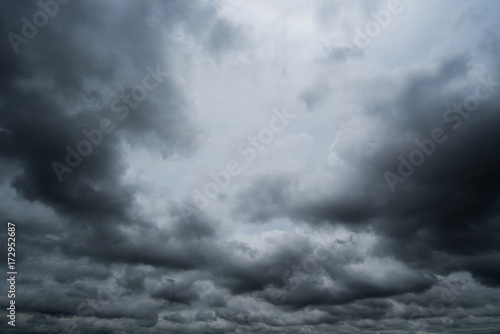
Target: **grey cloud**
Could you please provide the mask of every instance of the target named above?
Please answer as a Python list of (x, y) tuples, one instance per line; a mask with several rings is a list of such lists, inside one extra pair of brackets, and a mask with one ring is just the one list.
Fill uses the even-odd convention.
[[(382, 2), (319, 1), (309, 4), (311, 11), (293, 15), (302, 2), (263, 5), (244, 1), (228, 16), (222, 16), (215, 4), (202, 1), (160, 1), (125, 3), (74, 0), (59, 7), (59, 13), (15, 54), (7, 37), (0, 51), (0, 218), (16, 223), (17, 329), (2, 322), (0, 330), (6, 333), (57, 333), (72, 325), (83, 333), (233, 333), (390, 332), (424, 328), (429, 332), (498, 333), (499, 241), (498, 115), (500, 71), (498, 25), (492, 16), (499, 8), (495, 1), (479, 2), (473, 11), (462, 2), (418, 3), (404, 14), (406, 19), (394, 23), (397, 33), (381, 36), (381, 44), (391, 38), (407, 47), (401, 36), (412, 41), (416, 59), (396, 60), (400, 49), (363, 51), (353, 62), (348, 62), (339, 43), (323, 48), (319, 36), (348, 36), (353, 23), (371, 19), (371, 11), (382, 8)], [(304, 116), (281, 132), (263, 153), (224, 189), (225, 198), (215, 198), (205, 210), (194, 210), (185, 196), (204, 172), (227, 157), (224, 152), (263, 115), (258, 109), (276, 100), (284, 100)], [(67, 144), (74, 149), (85, 137), (81, 130), (98, 128), (101, 118), (109, 118), (116, 127), (60, 183), (51, 165), (53, 161), (65, 162)], [(398, 175), (399, 155), (406, 159), (438, 126), (448, 137), (392, 192), (383, 175), (388, 170)], [(41, 4), (9, 1), (1, 8), (0, 33), (21, 31), (23, 15), (30, 20)], [(143, 84), (151, 69), (163, 72), (162, 80), (136, 107), (117, 100)], [(479, 102), (478, 110), (463, 114), (446, 110), (474, 95), (485, 80), (495, 81), (480, 91), (491, 95)], [(342, 163), (330, 167), (324, 148), (330, 148)], [(192, 90), (202, 90), (204, 102), (197, 105), (190, 100)], [(326, 142), (322, 135), (335, 126), (335, 145)], [(241, 64), (230, 60), (248, 52), (254, 61)], [(416, 19), (430, 23), (424, 32), (412, 27)], [(286, 67), (288, 82), (274, 81)], [(214, 141), (204, 141), (198, 134), (212, 132)], [(425, 44), (442, 38), (450, 43), (441, 46)], [(115, 106), (130, 113), (122, 120)], [(459, 37), (465, 42), (463, 50), (455, 44)], [(437, 31), (444, 37), (430, 37), (430, 32)], [(448, 22), (433, 17), (450, 15)], [(319, 260), (319, 249), (329, 255)], [(383, 70), (370, 71), (378, 63)], [(2, 295), (2, 306), (10, 301)], [(458, 36), (468, 29), (470, 36)]]

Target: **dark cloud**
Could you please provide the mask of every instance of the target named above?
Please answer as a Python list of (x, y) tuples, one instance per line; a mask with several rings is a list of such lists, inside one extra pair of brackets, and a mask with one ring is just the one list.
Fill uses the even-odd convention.
[[(446, 109), (456, 103), (463, 103), (469, 95), (474, 95), (478, 86), (483, 87), (481, 76), (487, 78), (490, 72), (473, 75), (470, 71), (470, 58), (462, 55), (448, 59), (443, 59), (433, 71), (415, 73), (400, 90), (400, 97), (381, 106), (373, 105), (366, 109), (366, 117), (388, 119), (385, 133), (379, 138), (373, 138), (380, 144), (370, 159), (347, 152), (346, 158), (360, 167), (356, 174), (360, 179), (355, 185), (347, 184), (349, 189), (327, 199), (311, 200), (301, 195), (296, 186), (292, 188), (278, 183), (283, 177), (271, 177), (260, 183), (256, 183), (242, 193), (239, 211), (248, 212), (258, 221), (284, 216), (314, 223), (326, 221), (351, 227), (355, 224), (362, 224), (386, 235), (389, 239), (381, 239), (380, 249), (384, 249), (383, 254), (391, 254), (417, 266), (433, 266), (434, 261), (442, 262), (444, 258), (436, 257), (433, 250), (447, 253), (454, 256), (473, 255), (477, 265), (474, 270), (466, 260), (458, 259), (434, 269), (448, 273), (466, 268), (484, 282), (498, 282), (498, 273), (487, 265), (483, 257), (495, 258), (499, 243), (496, 225), (498, 206), (497, 176), (498, 162), (495, 157), (497, 117), (495, 113), (499, 99), (495, 92), (474, 111), (451, 122), (443, 119)], [(399, 153), (408, 160), (411, 152), (419, 147), (413, 141), (429, 138), (436, 127), (442, 128), (448, 139), (443, 143), (435, 143), (435, 152), (402, 183), (397, 183), (395, 193), (391, 192), (384, 177), (386, 170), (397, 174)], [(464, 89), (449, 92), (446, 88), (460, 82), (465, 83)], [(286, 193), (286, 200), (274, 194)], [(498, 66), (493, 61), (492, 74)], [(269, 204), (262, 199), (268, 198)]]
[(164, 317), (164, 319), (175, 323), (184, 323), (188, 322), (188, 320), (184, 318), (181, 314), (177, 313), (173, 313), (175, 314), (168, 315)]
[(328, 96), (330, 90), (327, 84), (323, 82), (317, 82), (317, 83), (303, 92), (299, 97), (305, 104), (308, 110), (313, 110), (320, 106), (320, 105)]
[[(125, 3), (75, 0), (58, 6), (58, 12), (27, 41), (13, 48), (8, 36), (0, 50), (0, 218), (16, 223), (17, 251), (17, 329), (2, 323), (2, 333), (54, 333), (73, 328), (81, 333), (238, 333), (383, 332), (404, 331), (496, 333), (500, 276), (499, 179), (498, 175), (500, 76), (498, 25), (491, 16), (499, 7), (488, 0), (473, 9), (465, 2), (443, 3), (442, 7), (423, 2), (412, 6), (404, 20), (388, 27), (371, 48), (357, 50), (340, 37), (352, 37), (352, 29), (374, 19), (373, 12), (386, 7), (380, 2), (314, 2), (311, 14), (293, 16), (299, 2), (281, 10), (276, 5), (233, 1), (158, 1)], [(22, 34), (24, 16), (30, 21), (47, 1), (38, 3), (8, 1), (1, 10), (0, 32)], [(266, 148), (255, 146), (256, 160), (244, 165), (240, 156), (227, 158), (223, 152), (241, 142), (240, 133), (254, 133)], [(290, 101), (300, 121), (277, 123), (259, 109), (277, 99)], [(223, 186), (224, 172), (212, 176), (218, 160), (241, 162), (241, 172)], [(195, 188), (203, 190), (211, 202), (202, 211), (187, 195)], [(208, 174), (224, 193), (214, 195), (196, 183)], [(423, 33), (414, 18), (428, 12), (429, 27)], [(415, 58), (400, 60), (398, 53), (405, 55), (406, 40), (411, 40)], [(383, 50), (392, 37), (403, 45)], [(335, 142), (325, 136), (332, 123), (335, 129)], [(320, 31), (329, 39), (307, 40)], [(444, 40), (427, 34), (427, 30), (442, 32)], [(449, 22), (432, 19), (450, 12)], [(323, 156), (324, 147), (330, 148), (331, 160)], [(293, 39), (287, 25), (294, 20)], [(81, 153), (90, 143), (91, 153)], [(10, 302), (2, 295), (2, 306)]]

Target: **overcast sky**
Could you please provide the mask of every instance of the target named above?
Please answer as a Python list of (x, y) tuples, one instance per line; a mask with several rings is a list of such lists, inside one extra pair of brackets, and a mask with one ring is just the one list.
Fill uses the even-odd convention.
[(2, 253), (6, 259), (7, 220), (16, 223), (16, 327), (6, 324), (7, 285), (3, 283), (0, 301), (4, 308), (1, 333), (331, 333), (500, 333), (500, 130), (500, 2), (451, 0), (403, 1), (291, 0), (177, 0), (165, 1), (69, 0), (8, 1), (0, 8), (0, 205)]

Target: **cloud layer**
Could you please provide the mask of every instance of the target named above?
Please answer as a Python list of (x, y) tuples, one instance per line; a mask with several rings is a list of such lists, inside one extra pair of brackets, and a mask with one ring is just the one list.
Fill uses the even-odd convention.
[[(2, 333), (298, 333), (499, 333), (500, 287), (500, 184), (499, 171), (500, 33), (497, 18), (500, 8), (496, 1), (372, 1), (179, 1), (122, 2), (44, 0), (37, 2), (7, 1), (1, 10), (0, 29), (4, 39), (0, 54), (0, 217), (16, 224), (17, 308), (16, 326), (0, 323)], [(1, 295), (2, 306), (10, 303), (5, 293)]]

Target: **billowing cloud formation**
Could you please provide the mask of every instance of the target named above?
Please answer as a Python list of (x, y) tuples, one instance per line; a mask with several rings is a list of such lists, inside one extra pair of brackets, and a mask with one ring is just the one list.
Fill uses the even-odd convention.
[[(3, 320), (1, 332), (52, 333), (296, 333), (325, 332), (348, 333), (497, 333), (500, 291), (499, 165), (497, 158), (500, 96), (500, 33), (496, 18), (500, 8), (496, 1), (378, 1), (369, 3), (354, 1), (151, 1), (145, 2), (44, 0), (37, 2), (7, 1), (1, 11), (0, 29), (4, 39), (0, 54), (0, 204), (0, 217), (16, 225), (16, 327)], [(7, 230), (1, 231), (5, 257)], [(4, 294), (0, 299), (7, 306), (12, 298)]]

